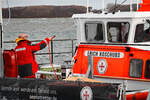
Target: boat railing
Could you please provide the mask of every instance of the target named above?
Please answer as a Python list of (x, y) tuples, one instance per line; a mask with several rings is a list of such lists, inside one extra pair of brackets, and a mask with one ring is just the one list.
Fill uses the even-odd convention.
[[(54, 55), (57, 54), (71, 54), (72, 58), (74, 54), (75, 43), (76, 39), (52, 39), (54, 40), (50, 41), (49, 46), (50, 44), (51, 54), (50, 52), (51, 56), (51, 60), (53, 64), (54, 61)], [(54, 49), (55, 49), (54, 42), (56, 42), (57, 41), (62, 42), (60, 41), (65, 42), (63, 41), (71, 42), (70, 51), (65, 51), (65, 49), (62, 53), (61, 51), (55, 52)], [(40, 55), (38, 56), (45, 55), (49, 55), (49, 52), (40, 52), (42, 53), (37, 53), (34, 55)], [(5, 41), (2, 43), (7, 44), (13, 44), (16, 42), (12, 41)], [(41, 40), (31, 40), (31, 42), (39, 42), (43, 40)], [(48, 63), (39, 63), (39, 65), (43, 65)]]

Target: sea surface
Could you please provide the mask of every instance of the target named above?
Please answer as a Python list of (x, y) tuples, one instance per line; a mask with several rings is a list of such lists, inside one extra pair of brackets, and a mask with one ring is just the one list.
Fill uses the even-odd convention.
[[(3, 37), (3, 41), (15, 41), (19, 33), (24, 33), (28, 34), (29, 40), (40, 40), (44, 39), (53, 35), (57, 35), (56, 36), (54, 40), (59, 39), (76, 39), (76, 27), (74, 22), (72, 18), (26, 18), (14, 19), (14, 18), (9, 20), (7, 19), (3, 19), (3, 23), (4, 25), (3, 29), (4, 32)], [(72, 47), (71, 41), (54, 41), (54, 52), (70, 52)], [(64, 64), (62, 63), (66, 60), (71, 60), (72, 58), (72, 54), (54, 54), (54, 64)], [(44, 63), (49, 63), (49, 56), (47, 55), (41, 55), (43, 56), (38, 55), (37, 54), (36, 59), (39, 64)], [(3, 49), (11, 49), (15, 48), (16, 44), (14, 43), (3, 44)], [(42, 50), (37, 52), (38, 53), (46, 53), (48, 52), (48, 48), (46, 48)], [(74, 45), (75, 47), (75, 43), (74, 41)], [(35, 44), (34, 42), (33, 44)]]

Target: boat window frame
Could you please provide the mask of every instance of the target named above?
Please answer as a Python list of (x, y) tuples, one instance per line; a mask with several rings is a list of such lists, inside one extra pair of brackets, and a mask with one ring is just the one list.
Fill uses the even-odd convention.
[[(105, 29), (105, 25), (103, 21), (87, 21), (85, 22), (84, 23), (84, 29), (85, 41), (88, 43), (102, 43), (106, 41), (106, 37), (105, 39), (106, 35), (105, 32), (106, 34)], [(97, 23), (102, 24), (103, 34), (103, 40), (101, 40), (95, 41), (97, 40), (93, 41), (88, 41), (86, 37), (86, 33), (87, 35), (86, 30), (86, 24), (99, 24)]]
[[(147, 59), (145, 63), (145, 67), (144, 78), (149, 79), (150, 79), (150, 59)], [(149, 71), (147, 71), (147, 63), (149, 60)], [(147, 76), (147, 72), (149, 72), (149, 76), (147, 78), (146, 74)]]
[[(129, 77), (134, 78), (141, 78), (143, 73), (143, 67), (144, 63), (143, 59), (139, 59), (133, 58), (135, 59), (130, 59), (129, 66)], [(140, 75), (141, 76), (132, 76), (130, 72), (131, 72), (131, 65), (130, 67), (131, 61), (133, 61), (134, 60), (141, 60), (142, 61), (142, 65), (141, 68), (142, 66), (141, 70), (142, 68)], [(137, 74), (137, 73), (136, 72), (136, 74)]]
[[(110, 43), (116, 43), (114, 44), (120, 43), (118, 44), (122, 43), (120, 44), (124, 43), (128, 43), (130, 34), (131, 23), (128, 21), (108, 21), (106, 22), (107, 30), (106, 28), (107, 37), (107, 41)], [(108, 31), (109, 33), (108, 27), (108, 23), (128, 23), (129, 25), (128, 30), (128, 34), (127, 41), (125, 42), (113, 42), (108, 39)]]
[[(148, 29), (145, 30), (144, 28), (143, 31), (140, 33), (143, 33), (142, 36), (137, 36), (139, 37), (143, 37), (143, 39), (142, 38), (141, 40), (142, 41), (137, 41), (136, 42), (136, 38), (137, 32), (136, 33), (137, 27), (138, 25), (142, 25), (143, 24), (143, 29), (145, 25), (146, 24), (146, 21), (142, 23), (137, 23), (135, 26), (134, 37), (133, 41), (135, 42), (133, 43), (139, 43), (150, 42), (150, 41), (150, 37), (149, 40), (147, 40), (143, 41), (142, 40), (145, 40), (144, 39), (144, 37), (148, 37), (146, 36), (145, 31)], [(150, 23), (147, 22), (149, 25), (149, 30), (150, 28)], [(150, 33), (150, 30), (149, 31)], [(144, 35), (144, 34), (145, 34), (145, 35)]]

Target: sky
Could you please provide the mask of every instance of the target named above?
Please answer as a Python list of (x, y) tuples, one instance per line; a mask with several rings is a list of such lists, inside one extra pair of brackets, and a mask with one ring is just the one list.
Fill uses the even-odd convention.
[[(27, 6), (40, 5), (79, 5), (86, 6), (87, 3), (86, 0), (2, 0), (2, 4), (3, 6), (1, 7), (6, 8), (8, 7), (9, 4), (9, 7)], [(102, 7), (102, 0), (89, 0), (89, 5), (93, 7), (95, 9), (101, 9)], [(115, 3), (115, 0), (104, 0), (105, 4), (105, 6), (109, 3)], [(125, 0), (117, 0), (117, 3), (120, 3), (124, 1)], [(131, 1), (129, 0), (126, 0), (128, 1), (124, 3), (127, 4)], [(137, 1), (135, 0), (131, 0), (135, 3)]]

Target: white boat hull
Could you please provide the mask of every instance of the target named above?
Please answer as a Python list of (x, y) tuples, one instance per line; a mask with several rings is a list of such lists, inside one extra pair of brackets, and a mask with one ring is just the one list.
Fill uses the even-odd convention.
[(149, 89), (150, 91), (150, 82), (140, 81), (134, 80), (130, 80), (118, 79), (104, 78), (95, 78), (93, 79), (97, 80), (110, 83), (124, 83), (122, 82), (127, 81), (126, 84), (127, 82), (126, 86), (127, 84), (127, 90), (140, 90)]

